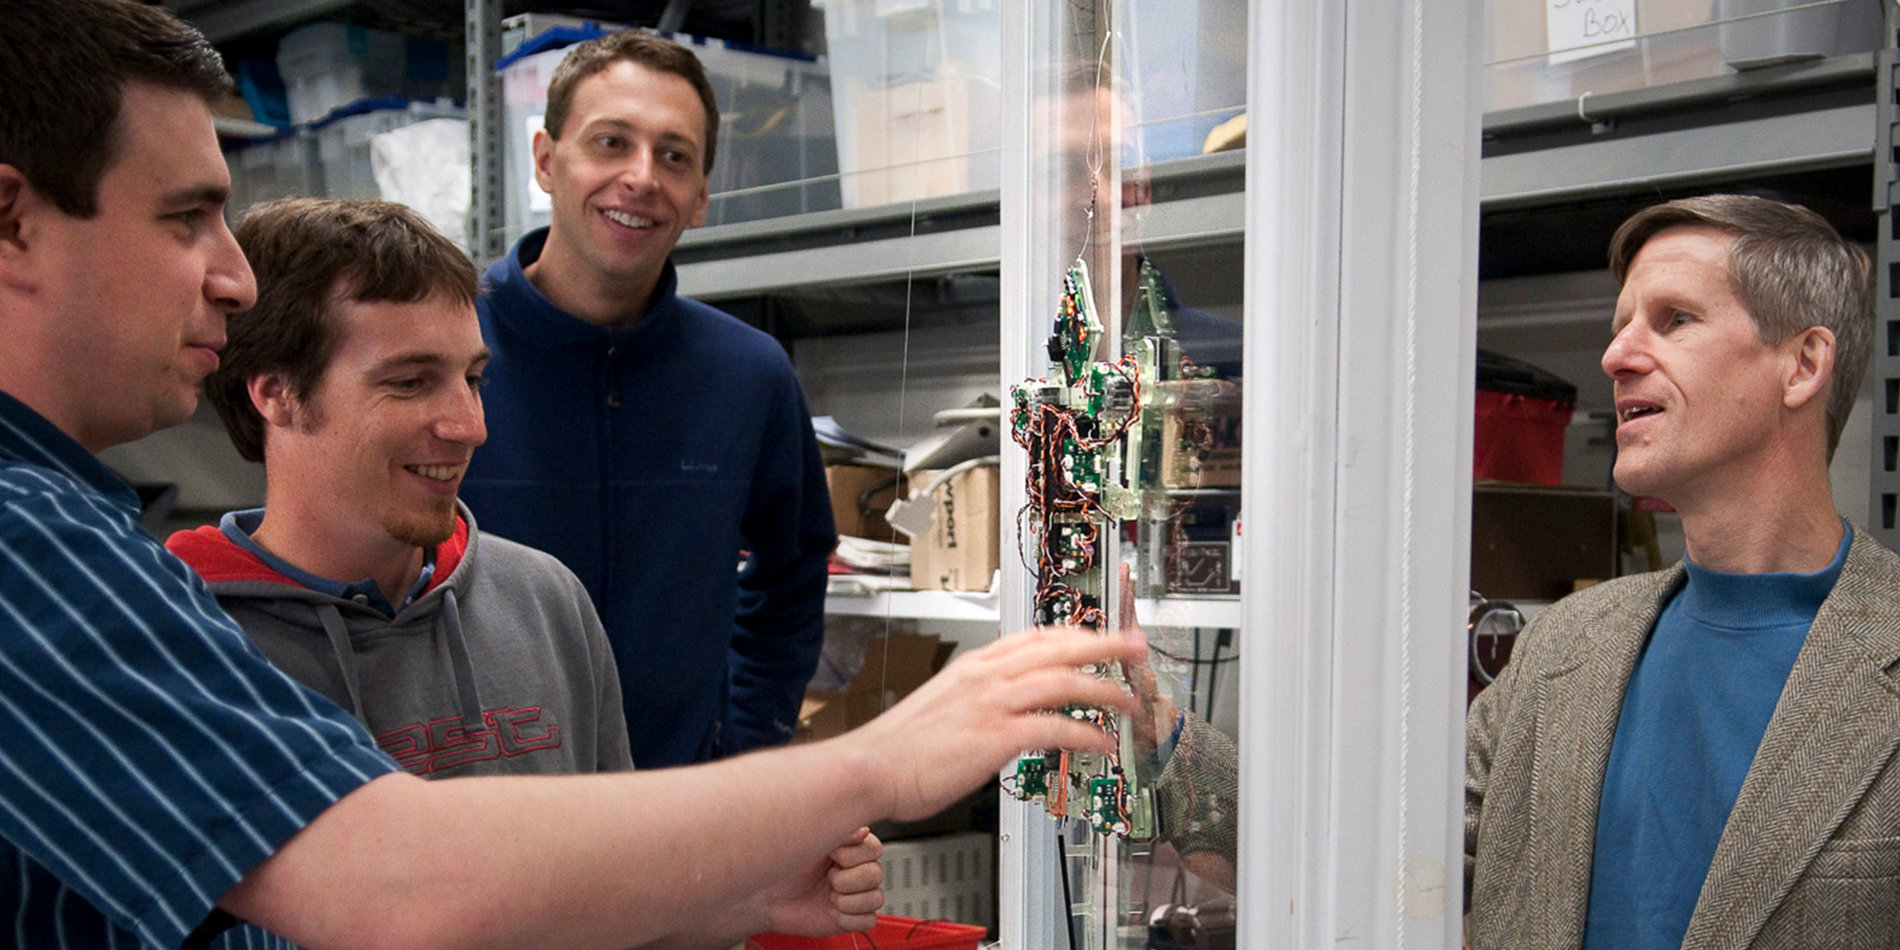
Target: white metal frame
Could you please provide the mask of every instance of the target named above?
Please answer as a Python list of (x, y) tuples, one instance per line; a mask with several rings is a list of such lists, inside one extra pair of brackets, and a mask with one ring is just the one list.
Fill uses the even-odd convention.
[(1250, 649), (1242, 653), (1241, 946), (1460, 946), (1462, 878), (1463, 662), (1455, 640), (1462, 627), (1468, 566), (1477, 232), (1477, 2), (1377, 3), (1252, 3), (1247, 264), (1243, 611)]
[[(1001, 316), (1000, 320), (1002, 389), (1040, 369), (1026, 330), (1038, 316), (1032, 301), (1053, 300), (1054, 280), (1033, 249), (1051, 246), (1057, 235), (1028, 213), (1036, 196), (1048, 193), (1031, 156), (1047, 152), (1050, 130), (1036, 124), (1028, 104), (1035, 100), (1032, 63), (1042, 60), (1041, 51), (1059, 18), (1057, 4), (1048, 0), (1002, 4), (1002, 78), (1004, 107), (1000, 125)], [(1067, 924), (1057, 866), (1049, 857), (1057, 845), (1057, 829), (1041, 811), (1000, 795), (998, 885), (999, 930), (1005, 947), (1051, 946)], [(1021, 450), (1005, 445), (1001, 468), (1003, 531), (999, 613), (1003, 630), (1022, 630), (1031, 623), (1030, 580), (1015, 559), (1013, 512), (1023, 506), (1026, 461)]]

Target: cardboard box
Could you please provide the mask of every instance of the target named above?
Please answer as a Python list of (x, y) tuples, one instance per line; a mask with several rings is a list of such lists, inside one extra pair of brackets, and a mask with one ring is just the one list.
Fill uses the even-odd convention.
[[(911, 585), (920, 590), (987, 591), (1000, 564), (999, 469), (985, 464), (959, 473), (933, 491), (935, 504), (930, 531), (911, 539)], [(912, 474), (912, 485), (921, 492), (935, 480), (935, 475), (921, 472)]]
[(896, 499), (899, 488), (905, 486), (905, 476), (894, 469), (869, 466), (831, 465), (825, 468), (835, 524), (839, 534), (887, 542), (906, 543), (905, 537), (893, 530), (884, 517), (884, 513)]
[(1241, 476), (1241, 392), (1238, 385), (1226, 380), (1187, 380), (1158, 383), (1156, 409), (1162, 412), (1160, 459), (1162, 485), (1168, 488), (1206, 488), (1239, 487)]
[(841, 692), (808, 691), (801, 705), (800, 717), (792, 742), (815, 741), (840, 735), (866, 722), (908, 695), (944, 665), (955, 647), (933, 635), (899, 634), (868, 640), (862, 665)]
[(1616, 502), (1610, 492), (1589, 488), (1478, 483), (1473, 490), (1470, 579), (1473, 590), (1492, 600), (1557, 600), (1571, 593), (1579, 580), (1604, 580), (1617, 575)]
[(846, 207), (860, 207), (964, 193), (973, 188), (973, 163), (991, 158), (972, 154), (971, 114), (975, 107), (969, 79), (946, 79), (903, 84), (860, 92), (853, 113), (855, 148), (841, 163), (856, 171), (844, 179)]

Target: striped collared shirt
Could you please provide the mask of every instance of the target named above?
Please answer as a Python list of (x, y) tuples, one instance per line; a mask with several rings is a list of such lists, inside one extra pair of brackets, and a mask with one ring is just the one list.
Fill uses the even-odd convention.
[(44, 418), (0, 391), (0, 736), (0, 942), (25, 947), (179, 946), (202, 924), (222, 894), (323, 810), (371, 778), (399, 769), (344, 711), (271, 667), (219, 608), (200, 580), (139, 526), (136, 496), (101, 463)]

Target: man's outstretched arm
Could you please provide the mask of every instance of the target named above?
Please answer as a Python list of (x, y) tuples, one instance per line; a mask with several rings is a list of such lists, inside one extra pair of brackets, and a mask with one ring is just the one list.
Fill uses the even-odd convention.
[(379, 777), (332, 806), (226, 895), (220, 906), (308, 947), (624, 947), (691, 933), (732, 906), (799, 873), (874, 820), (926, 818), (992, 777), (1009, 758), (1027, 748), (1108, 749), (1106, 736), (1084, 722), (1050, 712), (1066, 705), (1130, 706), (1118, 684), (1078, 667), (1126, 657), (1129, 640), (1072, 631), (1040, 630), (1012, 636), (960, 658), (899, 704), (858, 730), (825, 742), (763, 752), (690, 768), (591, 776), (482, 778), (427, 782), (402, 774)]

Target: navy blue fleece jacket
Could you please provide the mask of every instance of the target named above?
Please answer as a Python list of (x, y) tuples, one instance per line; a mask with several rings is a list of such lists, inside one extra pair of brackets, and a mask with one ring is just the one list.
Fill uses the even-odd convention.
[(524, 278), (523, 266), (538, 258), (547, 232), (533, 231), (487, 272), (478, 308), (484, 337), (494, 354), (484, 395), (489, 441), (476, 452), (460, 496), (490, 532), (552, 553), (578, 575), (594, 600), (618, 662), (634, 761), (641, 768), (684, 764), (788, 739), (821, 644), (827, 556), (836, 540), (822, 466), (801, 390), (784, 349), (772, 337), (712, 307), (677, 296), (677, 277), (670, 261), (647, 314), (630, 328), (599, 328), (558, 309)]

